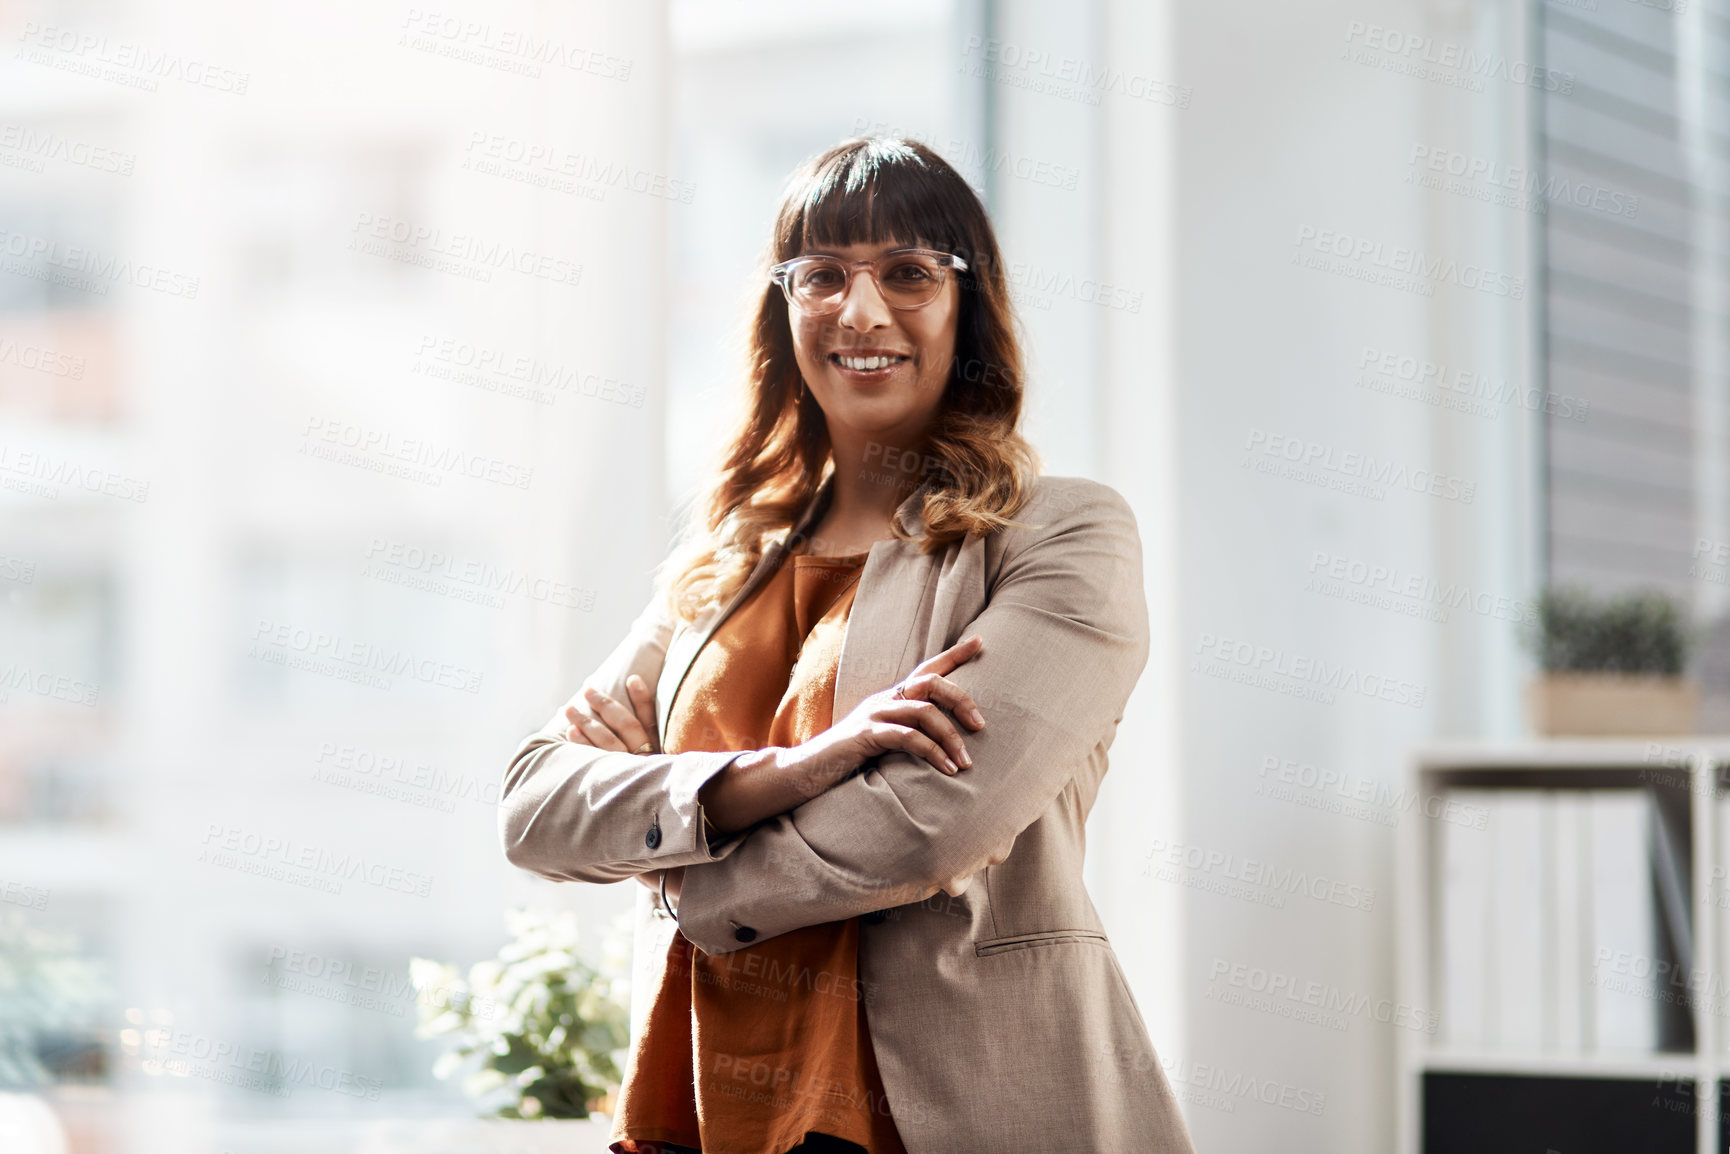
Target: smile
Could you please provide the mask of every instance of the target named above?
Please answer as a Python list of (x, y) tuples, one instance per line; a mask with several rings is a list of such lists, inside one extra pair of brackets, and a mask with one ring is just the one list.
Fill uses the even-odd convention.
[(858, 356), (830, 353), (829, 360), (833, 363), (852, 372), (876, 372), (885, 371), (910, 359), (904, 355), (880, 355)]

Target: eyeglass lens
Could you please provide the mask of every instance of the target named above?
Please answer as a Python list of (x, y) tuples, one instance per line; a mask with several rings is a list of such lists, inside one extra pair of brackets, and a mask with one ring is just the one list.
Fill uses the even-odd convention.
[[(934, 297), (942, 284), (944, 265), (938, 258), (922, 254), (890, 254), (876, 265), (876, 278), (881, 292), (890, 306), (909, 308), (925, 304)], [(807, 310), (820, 310), (838, 306), (846, 290), (848, 270), (840, 261), (830, 258), (807, 258), (790, 269), (788, 285), (796, 304)]]

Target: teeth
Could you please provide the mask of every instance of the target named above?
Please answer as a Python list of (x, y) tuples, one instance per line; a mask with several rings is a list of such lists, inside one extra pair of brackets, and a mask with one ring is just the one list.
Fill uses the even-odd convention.
[(904, 357), (875, 356), (869, 357), (851, 357), (837, 354), (837, 359), (843, 366), (856, 371), (868, 371), (886, 367), (897, 361), (905, 359)]

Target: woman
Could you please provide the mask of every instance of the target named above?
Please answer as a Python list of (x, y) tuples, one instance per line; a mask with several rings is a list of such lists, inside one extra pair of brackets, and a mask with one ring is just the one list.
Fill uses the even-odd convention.
[(1036, 455), (1020, 435), (1021, 362), (995, 237), (979, 199), (946, 162), (919, 143), (872, 138), (845, 142), (804, 165), (782, 199), (751, 335), (747, 408), (685, 547), (664, 568), (660, 592), (576, 698), (518, 749), (506, 773), (499, 828), (508, 860), (550, 880), (640, 881), (637, 989), (651, 996), (613, 1126), (613, 1151), (781, 1154), (789, 1150), (1183, 1152), (1193, 1147), (1132, 995), (1083, 885), (1084, 829), (1119, 717), (1148, 656), (1147, 619), (1135, 518), (1116, 491), (1092, 481), (1038, 475)]

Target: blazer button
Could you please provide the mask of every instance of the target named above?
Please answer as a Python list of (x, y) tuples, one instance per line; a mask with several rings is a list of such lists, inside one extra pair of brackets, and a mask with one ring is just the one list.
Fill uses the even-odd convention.
[(737, 941), (744, 943), (748, 943), (756, 939), (757, 932), (754, 928), (747, 926), (740, 926), (734, 932), (734, 936)]
[(861, 917), (862, 922), (866, 924), (873, 925), (881, 924), (887, 920), (889, 912), (882, 910), (865, 913)]
[(645, 838), (645, 843), (648, 848), (652, 850), (658, 848), (661, 842), (661, 832), (658, 825), (651, 827), (647, 832)]

